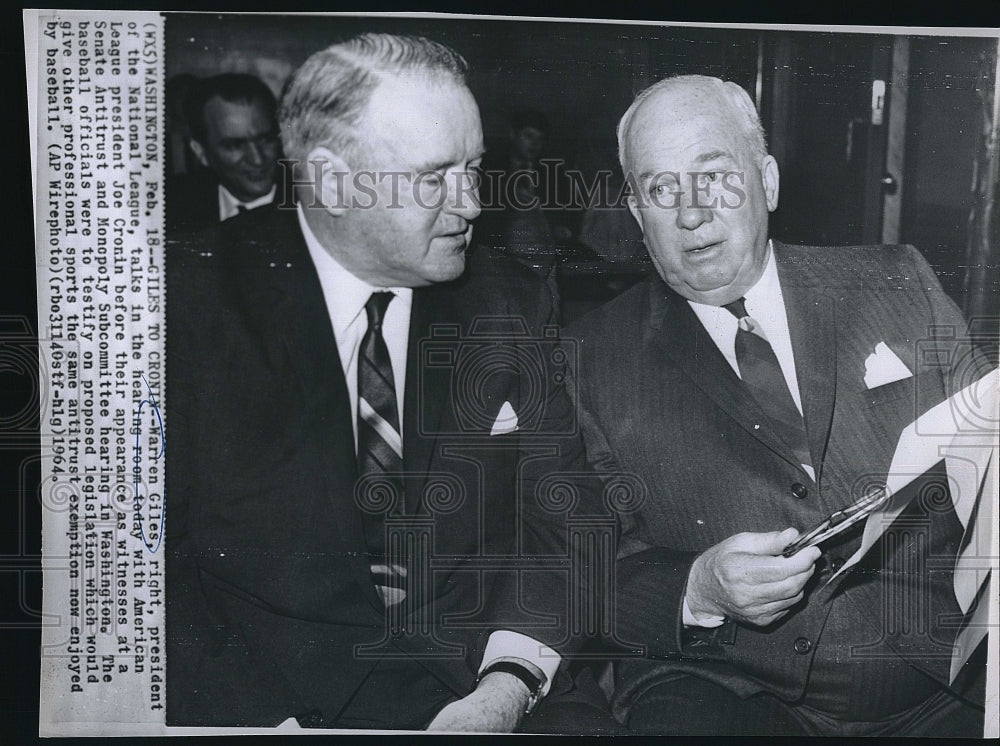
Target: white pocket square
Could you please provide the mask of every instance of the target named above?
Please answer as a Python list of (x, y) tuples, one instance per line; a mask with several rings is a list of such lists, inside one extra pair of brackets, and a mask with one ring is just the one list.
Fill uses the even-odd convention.
[(505, 401), (500, 410), (490, 432), (491, 436), (504, 434), (513, 432), (518, 429), (518, 420), (517, 415), (509, 401)]
[(912, 377), (912, 373), (897, 355), (883, 341), (877, 344), (873, 353), (868, 356), (865, 362), (865, 370), (864, 381), (867, 388), (871, 389), (901, 380)]

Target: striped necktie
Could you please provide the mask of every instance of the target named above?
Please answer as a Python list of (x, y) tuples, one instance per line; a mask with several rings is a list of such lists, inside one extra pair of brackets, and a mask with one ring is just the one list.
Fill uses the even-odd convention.
[[(382, 326), (386, 310), (394, 295), (390, 292), (376, 292), (371, 295), (365, 307), (369, 325), (359, 347), (358, 368), (357, 454), (359, 475), (385, 475), (384, 479), (397, 497), (396, 504), (401, 504), (402, 488), (402, 449), (395, 386), (390, 357), (382, 332)], [(406, 567), (386, 556), (384, 516), (363, 512), (363, 523), (373, 579), (379, 594), (386, 606), (394, 605), (405, 598)]]
[(804, 420), (795, 404), (775, 353), (762, 328), (747, 312), (744, 297), (723, 306), (739, 320), (735, 343), (736, 360), (742, 380), (770, 420), (781, 438), (785, 441), (801, 464), (811, 467), (811, 460)]

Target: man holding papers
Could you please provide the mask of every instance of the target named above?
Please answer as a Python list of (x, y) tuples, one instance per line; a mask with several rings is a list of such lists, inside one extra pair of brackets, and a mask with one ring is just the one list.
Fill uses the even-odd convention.
[(778, 205), (779, 175), (751, 100), (741, 88), (714, 78), (687, 76), (663, 80), (639, 95), (618, 125), (621, 166), (634, 187), (629, 203), (658, 273), (570, 328), (580, 345), (579, 396), (589, 458), (600, 470), (634, 472), (648, 489), (643, 504), (623, 520), (617, 572), (616, 633), (642, 649), (643, 657), (617, 661), (613, 707), (618, 718), (636, 732), (691, 734), (981, 735), (983, 667), (974, 659), (952, 683), (949, 671), (952, 649), (963, 615), (953, 588), (953, 569), (963, 535), (944, 461), (920, 469), (894, 499), (907, 506), (861, 561), (831, 583), (826, 583), (861, 544), (861, 524), (785, 557), (783, 551), (798, 535), (884, 486), (900, 434), (915, 418), (987, 372), (982, 360), (965, 341), (965, 321), (918, 252), (905, 246), (796, 247), (768, 239), (768, 214)]

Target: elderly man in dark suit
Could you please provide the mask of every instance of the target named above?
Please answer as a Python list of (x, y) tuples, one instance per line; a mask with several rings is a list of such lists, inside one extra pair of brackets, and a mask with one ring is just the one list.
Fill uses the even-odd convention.
[[(465, 61), (442, 44), (420, 38), (366, 34), (316, 53), (292, 76), (279, 108), (285, 153), (297, 163), (298, 207), (250, 212), (169, 249), (169, 521), (168, 536), (168, 723), (179, 725), (277, 725), (294, 717), (302, 726), (507, 731), (548, 691), (563, 653), (575, 649), (567, 612), (572, 556), (566, 545), (566, 512), (538, 486), (549, 472), (582, 472), (584, 451), (567, 398), (559, 392), (557, 341), (545, 334), (552, 311), (545, 288), (526, 267), (485, 253), (466, 254), (478, 205), (473, 173), (484, 152), (478, 108), (464, 81)], [(585, 512), (594, 493), (582, 486), (576, 509)]]
[[(950, 572), (962, 537), (941, 463), (914, 481), (910, 504), (862, 562), (827, 586), (826, 582), (860, 544), (860, 528), (785, 557), (782, 550), (799, 534), (885, 480), (899, 434), (914, 418), (970, 380), (981, 362), (974, 353), (962, 354), (965, 322), (917, 251), (904, 246), (798, 247), (768, 239), (768, 215), (778, 204), (779, 175), (750, 98), (736, 85), (700, 75), (664, 79), (638, 96), (618, 125), (621, 164), (635, 191), (628, 201), (658, 273), (571, 327), (580, 349), (579, 393), (588, 457), (599, 468), (636, 474), (648, 488), (645, 502), (624, 519), (618, 560), (617, 631), (643, 654), (617, 661), (613, 706), (616, 716), (636, 732), (702, 734), (981, 735), (982, 667), (972, 666), (951, 685), (948, 665), (961, 615)], [(920, 343), (935, 337), (956, 347), (952, 361), (920, 354)]]

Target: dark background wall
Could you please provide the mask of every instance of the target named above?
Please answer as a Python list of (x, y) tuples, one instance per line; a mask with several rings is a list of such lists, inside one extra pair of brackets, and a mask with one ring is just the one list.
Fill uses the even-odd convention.
[(314, 52), (344, 37), (366, 30), (422, 34), (448, 44), (464, 55), (470, 65), (469, 84), (479, 103), (487, 142), (498, 142), (506, 136), (509, 112), (520, 107), (545, 111), (552, 126), (550, 150), (591, 165), (592, 161), (616, 160), (615, 125), (635, 93), (664, 75), (693, 72), (730, 77), (745, 85), (753, 85), (757, 32), (684, 30), (661, 27), (551, 22), (385, 19), (256, 17), (170, 15), (167, 21), (166, 79), (184, 73), (201, 77), (228, 70), (258, 74), (277, 94), (292, 71)]

